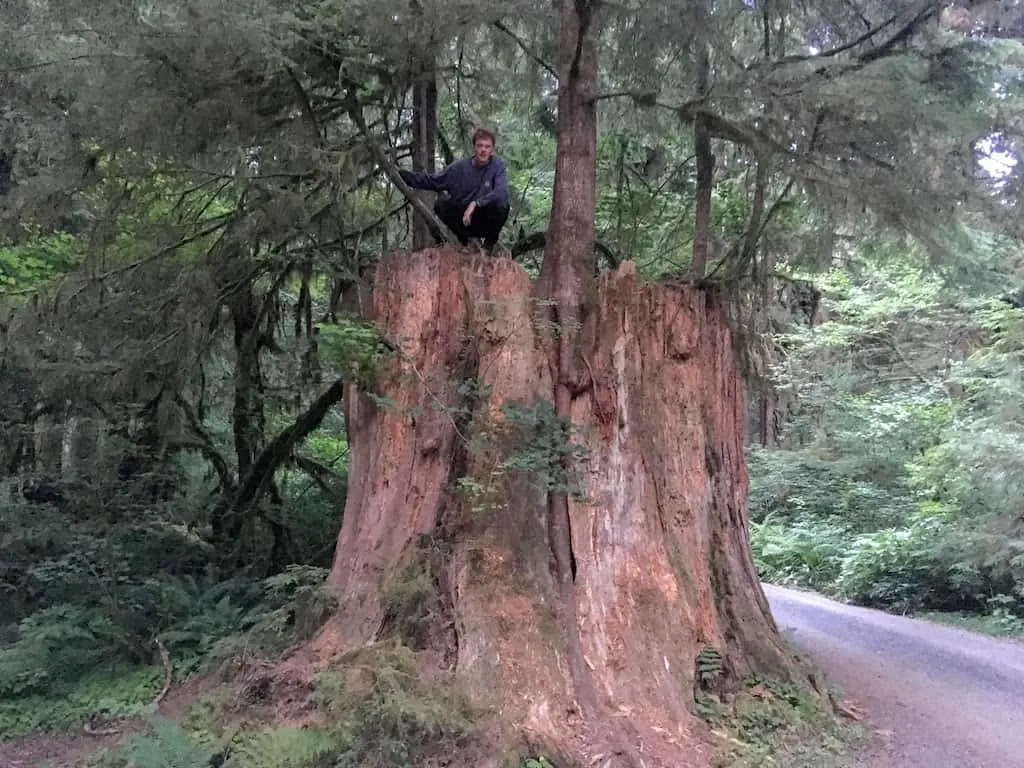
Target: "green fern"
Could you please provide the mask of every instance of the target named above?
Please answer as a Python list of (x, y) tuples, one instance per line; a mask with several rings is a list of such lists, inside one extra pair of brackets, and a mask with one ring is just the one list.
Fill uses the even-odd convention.
[(200, 744), (182, 728), (172, 721), (160, 718), (153, 721), (153, 728), (150, 734), (133, 736), (129, 738), (124, 751), (132, 768), (196, 768), (211, 764), (212, 750)]
[(233, 745), (230, 757), (223, 768), (307, 768), (314, 765), (327, 764), (321, 762), (338, 754), (341, 747), (339, 735), (321, 729), (284, 728), (280, 729), (265, 729), (250, 735), (240, 744)]
[(9, 739), (39, 729), (60, 731), (80, 728), (89, 712), (103, 712), (113, 718), (150, 714), (152, 700), (162, 687), (165, 671), (161, 666), (134, 667), (118, 666), (92, 672), (62, 688), (58, 698), (49, 693), (0, 698), (0, 734)]
[(720, 652), (712, 646), (706, 645), (702, 649), (698, 654), (696, 658), (697, 676), (701, 684), (704, 685), (712, 683), (722, 675), (724, 669), (723, 658)]

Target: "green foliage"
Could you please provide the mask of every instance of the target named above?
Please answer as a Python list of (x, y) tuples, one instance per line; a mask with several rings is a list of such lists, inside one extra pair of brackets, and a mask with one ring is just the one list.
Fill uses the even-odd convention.
[(374, 382), (381, 365), (393, 355), (393, 348), (384, 338), (376, 326), (356, 318), (340, 317), (335, 324), (321, 324), (318, 328), (325, 360), (337, 368), (346, 377), (364, 388), (372, 388)]
[(936, 596), (948, 588), (948, 582), (935, 557), (936, 540), (943, 533), (941, 520), (924, 518), (903, 529), (891, 529), (860, 535), (853, 540), (848, 555), (843, 559), (841, 571), (836, 583), (838, 593), (860, 604), (893, 608), (902, 612), (911, 612), (925, 605), (937, 603)]
[(150, 714), (152, 701), (162, 688), (166, 672), (162, 666), (136, 667), (119, 666), (107, 669), (98, 668), (59, 688), (59, 695), (33, 695), (14, 697), (0, 697), (0, 738), (14, 738), (37, 729), (62, 730), (80, 729), (90, 714), (101, 713), (110, 718)]
[[(919, 613), (917, 617), (923, 619), (958, 627), (972, 631), (997, 637), (1014, 638), (1024, 638), (1024, 619), (1000, 606), (996, 606), (990, 615), (980, 615), (975, 613), (927, 611)], [(1013, 598), (1006, 596), (1001, 596), (1007, 601), (1013, 602)]]
[(716, 681), (720, 679), (724, 673), (723, 658), (720, 652), (712, 646), (704, 646), (696, 657), (696, 677), (699, 684), (703, 687), (713, 687)]
[(471, 738), (473, 731), (469, 714), (466, 706), (446, 695), (427, 695), (409, 678), (409, 673), (399, 670), (378, 676), (370, 693), (360, 704), (349, 720), (345, 750), (339, 757), (336, 768), (389, 768), (396, 765), (415, 765), (426, 756), (451, 754)]
[(868, 436), (857, 437), (852, 434), (840, 434), (831, 439), (846, 441), (857, 448), (857, 454), (831, 456), (816, 448), (802, 450), (768, 451), (753, 446), (747, 454), (751, 477), (749, 503), (751, 519), (757, 521), (772, 519), (778, 521), (802, 520), (825, 521), (856, 531), (869, 531), (904, 521), (916, 508), (916, 500), (906, 486), (907, 481), (903, 470), (905, 454), (889, 455), (879, 446), (887, 443), (866, 443)]
[(341, 747), (337, 732), (321, 728), (267, 727), (238, 733), (221, 747), (213, 746), (201, 733), (190, 731), (168, 719), (156, 718), (147, 734), (130, 736), (125, 746), (104, 756), (97, 768), (178, 768), (183, 765), (192, 768), (215, 764), (228, 768), (333, 768)]
[(537, 487), (546, 492), (579, 495), (580, 488), (576, 475), (577, 468), (587, 457), (581, 445), (573, 441), (571, 424), (556, 414), (553, 402), (540, 400), (530, 405), (502, 403), (502, 412), (508, 423), (516, 429), (517, 448), (503, 462), (503, 468), (528, 473)]
[[(214, 661), (252, 654), (272, 655), (295, 643), (310, 640), (337, 609), (337, 597), (326, 585), (327, 570), (319, 567), (294, 565), (263, 581), (258, 598), (236, 606), (231, 605), (230, 595), (225, 595), (212, 610), (200, 615), (199, 622), (209, 618), (226, 619), (215, 634), (198, 635), (205, 640), (204, 653)], [(181, 632), (196, 634), (199, 627), (186, 625)], [(179, 641), (183, 639), (181, 634), (171, 634), (170, 639)]]
[(750, 523), (750, 538), (755, 564), (762, 578), (772, 583), (808, 587), (824, 592), (832, 591), (842, 568), (843, 557), (851, 537), (851, 532), (842, 526), (816, 520), (813, 516), (807, 515), (800, 518), (778, 522), (773, 519)]
[(293, 639), (301, 641), (310, 639), (337, 609), (337, 597), (326, 585), (327, 569), (305, 565), (292, 565), (281, 573), (267, 578), (263, 583), (266, 596), (263, 607), (264, 618), (260, 621), (264, 632), (271, 631), (278, 636), (291, 635)]
[[(380, 255), (409, 244), (409, 212), (366, 149), (372, 139), (405, 158), (411, 132), (405, 74), (422, 41), (432, 39), (442, 133), (459, 153), (471, 122), (498, 122), (513, 184), (514, 220), (505, 232), (547, 230), (556, 160), (551, 81), (527, 51), (553, 51), (558, 36), (547, 2), (507, 3), (505, 31), (471, 2), (436, 4), (410, 17), (408, 1), (366, 2), (145, 4), (142, 10), (87, 0), (78, 14), (54, 13), (47, 3), (11, 0), (0, 20), (6, 103), (0, 113), (0, 308), (4, 315), (0, 369), (0, 552), (6, 588), (0, 595), (0, 695), (55, 695), (103, 661), (150, 664), (159, 637), (186, 666), (240, 652), (269, 653), (312, 634), (334, 607), (318, 569), (329, 564), (347, 467), (344, 425), (332, 411), (267, 468), (263, 452), (316, 419), (303, 418), (332, 378), (373, 388), (394, 352), (377, 328), (337, 312)], [(602, 36), (601, 89), (644, 96), (602, 99), (595, 229), (614, 257), (634, 258), (648, 277), (686, 266), (695, 236), (691, 106), (696, 40), (716, 49), (714, 94), (700, 103), (716, 127), (712, 262), (731, 256), (747, 231), (759, 236), (741, 278), (824, 265), (839, 314), (814, 333), (792, 332), (779, 340), (792, 352), (778, 373), (779, 389), (804, 407), (792, 413), (787, 449), (755, 466), (758, 563), (786, 580), (842, 588), (864, 600), (979, 605), (1015, 612), (1021, 592), (1020, 532), (1006, 522), (1021, 497), (1020, 437), (1012, 426), (1020, 398), (1018, 318), (990, 307), (977, 328), (992, 336), (983, 355), (943, 336), (965, 313), (926, 264), (933, 253), (955, 254), (959, 273), (1007, 264), (1020, 248), (979, 228), (1017, 219), (1015, 180), (979, 189), (971, 152), (1021, 97), (1007, 70), (1017, 46), (932, 30), (881, 50), (846, 3), (714, 6), (697, 26), (689, 4), (610, 4)], [(586, 459), (549, 402), (505, 408), (519, 445), (491, 475), (461, 482), (477, 509), (497, 510), (492, 479), (522, 471), (544, 492), (579, 493), (575, 467)], [(421, 644), (435, 574), (425, 567), (387, 596), (401, 636)], [(385, 726), (431, 732), (430, 718), (400, 717), (381, 704), (371, 712)], [(836, 52), (804, 64), (788, 58), (824, 30)], [(909, 0), (863, 13), (894, 15), (893, 30), (919, 10)], [(972, 216), (971, 260), (948, 234), (963, 222)], [(19, 494), (39, 481), (61, 492), (30, 504)], [(833, 543), (847, 530), (859, 546), (838, 558)], [(848, 269), (851, 252), (885, 268)], [(760, 191), (771, 213), (752, 221)], [(382, 136), (363, 135), (359, 114)], [(907, 246), (908, 231), (932, 247)]]
[(35, 237), (21, 245), (0, 248), (0, 294), (30, 294), (48, 283), (64, 275), (81, 262), (83, 258), (81, 244), (76, 236), (66, 233), (56, 233)]
[(393, 643), (382, 643), (373, 649), (363, 652), (350, 660), (350, 667), (318, 678), (316, 703), (335, 728), (337, 748), (332, 766), (336, 768), (387, 768), (400, 765), (417, 765), (429, 757), (451, 755), (475, 738), (474, 713), (464, 698), (446, 684), (427, 680), (421, 675), (415, 654), (407, 647)]
[(242, 724), (215, 735), (218, 706), (200, 703), (179, 725), (157, 717), (149, 733), (132, 737), (125, 746), (103, 757), (102, 768), (195, 768), (215, 760), (226, 768), (390, 768), (425, 764), (425, 760), (448, 757), (478, 737), (473, 722), (475, 715), (462, 696), (442, 683), (427, 681), (421, 676), (417, 658), (408, 646), (386, 642), (354, 655), (317, 679), (308, 713), (325, 724), (302, 727), (274, 727)]
[(427, 648), (430, 630), (437, 627), (443, 619), (441, 615), (440, 591), (437, 572), (439, 564), (444, 562), (444, 553), (442, 545), (432, 537), (422, 536), (408, 566), (385, 583), (382, 596), (385, 629), (393, 632), (403, 643), (416, 650)]
[(831, 714), (820, 696), (797, 683), (761, 678), (746, 679), (744, 689), (726, 704), (719, 702), (714, 707), (704, 709), (704, 716), (713, 726), (721, 741), (715, 764), (721, 768), (757, 768), (774, 765), (790, 768), (853, 768), (857, 763), (856, 751), (863, 734), (838, 722)]
[(317, 728), (265, 728), (253, 733), (242, 734), (234, 740), (230, 748), (230, 757), (223, 764), (224, 768), (313, 768), (317, 767), (330, 768), (336, 764), (334, 760), (339, 751), (339, 739), (336, 733), (330, 730)]
[(145, 735), (134, 735), (130, 737), (124, 750), (127, 765), (133, 768), (193, 768), (210, 764), (212, 753), (210, 749), (199, 743), (188, 733), (172, 721), (159, 717), (152, 723), (152, 731)]
[[(163, 667), (117, 668), (116, 673), (91, 671), (120, 649), (126, 663), (138, 660), (128, 650), (138, 648), (154, 627), (140, 627), (147, 635), (132, 636), (130, 624), (117, 625), (99, 611), (61, 606), (36, 612), (20, 624), (16, 640), (0, 651), (0, 683), (4, 684), (0, 700), (0, 718), (11, 723), (9, 733), (36, 727), (62, 729), (74, 726), (84, 713), (104, 708), (116, 717), (143, 712), (139, 709), (159, 691), (163, 681)], [(294, 566), (257, 584), (243, 580), (223, 582), (201, 591), (194, 582), (170, 579), (156, 582), (152, 598), (162, 612), (155, 617), (167, 627), (159, 635), (171, 651), (179, 681), (209, 662), (247, 654), (272, 654), (297, 641), (309, 639), (336, 609), (336, 598), (325, 586), (326, 570), (309, 566)], [(149, 647), (148, 657), (155, 657), (155, 646)]]
[(21, 622), (18, 628), (18, 640), (0, 652), (0, 696), (12, 696), (49, 688), (51, 683), (72, 680), (80, 671), (92, 668), (114, 648), (125, 645), (126, 637), (106, 616), (93, 614), (80, 607), (65, 605), (58, 605), (35, 613)]
[(829, 320), (819, 326), (786, 334), (788, 354), (775, 379), (788, 399), (789, 419), (779, 449), (751, 448), (751, 543), (759, 571), (766, 580), (802, 585), (860, 603), (902, 611), (971, 611), (990, 625), (997, 621), (1012, 625), (1024, 612), (1024, 559), (1018, 510), (1022, 475), (1019, 418), (1024, 399), (1019, 374), (1021, 311), (998, 301), (970, 299), (968, 288), (951, 288), (934, 273), (913, 265), (912, 256), (887, 245), (882, 263), (831, 273), (825, 281)]

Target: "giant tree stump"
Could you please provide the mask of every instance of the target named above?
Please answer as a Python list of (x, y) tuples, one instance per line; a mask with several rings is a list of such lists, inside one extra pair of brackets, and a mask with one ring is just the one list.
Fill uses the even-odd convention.
[(398, 351), (371, 393), (350, 390), (345, 402), (351, 448), (349, 489), (330, 582), (342, 601), (340, 611), (313, 646), (324, 657), (373, 643), (387, 627), (382, 595), (426, 535), (444, 541), (448, 555), (436, 587), (446, 614), (435, 636), (444, 638), (446, 664), (480, 704), (494, 708), (499, 720), (572, 764), (587, 765), (616, 751), (626, 763), (673, 768), (705, 764), (709, 753), (701, 722), (693, 715), (696, 657), (707, 647), (722, 655), (723, 676), (734, 681), (754, 672), (776, 672), (789, 664), (755, 572), (747, 541), (742, 388), (726, 317), (713, 296), (692, 285), (642, 284), (630, 263), (599, 279), (597, 312), (587, 346), (581, 352), (591, 378), (573, 400), (574, 439), (583, 455), (576, 476), (580, 492), (570, 505), (577, 628), (601, 710), (599, 719), (580, 711), (569, 671), (547, 536), (545, 493), (530, 468), (509, 459), (523, 449), (523, 431), (509, 420), (507, 403), (526, 409), (553, 396), (543, 317), (525, 271), (513, 261), (439, 248), (383, 259), (359, 303), (362, 314), (378, 325)]

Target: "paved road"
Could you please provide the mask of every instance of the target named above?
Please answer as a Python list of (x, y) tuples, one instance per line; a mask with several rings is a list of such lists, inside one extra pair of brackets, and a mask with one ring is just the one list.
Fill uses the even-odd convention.
[(999, 640), (921, 620), (915, 620), (845, 605), (812, 594), (766, 585), (765, 589), (780, 631), (822, 671), (833, 686), (865, 712), (870, 725), (882, 733), (882, 742), (866, 761), (864, 768), (1024, 768), (1024, 644)]

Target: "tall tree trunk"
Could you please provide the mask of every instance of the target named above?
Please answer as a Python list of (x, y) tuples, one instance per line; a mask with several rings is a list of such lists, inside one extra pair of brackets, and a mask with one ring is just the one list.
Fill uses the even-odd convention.
[(33, 455), (35, 460), (31, 471), (36, 475), (56, 479), (60, 472), (63, 428), (49, 413), (43, 413), (36, 418), (33, 427)]
[[(231, 423), (238, 479), (245, 478), (256, 461), (263, 439), (263, 425), (262, 376), (260, 368), (261, 345), (259, 340), (261, 312), (251, 280), (241, 279), (226, 302), (232, 319), (235, 356), (233, 397)], [(235, 561), (241, 552), (241, 540), (247, 522), (252, 519), (252, 514), (242, 514), (239, 508), (222, 502), (215, 507), (211, 517), (213, 539), (224, 558)]]
[[(696, 162), (696, 183), (693, 251), (690, 274), (693, 279), (702, 279), (706, 273), (711, 243), (711, 215), (714, 169), (715, 162), (712, 150), (711, 138), (705, 114), (701, 111), (696, 115), (693, 125)], [(704, 41), (698, 43), (697, 80), (697, 93), (699, 98), (704, 98), (709, 94), (711, 85), (711, 70), (710, 45)]]
[(61, 472), (61, 480), (66, 482), (74, 480), (79, 470), (77, 456), (74, 451), (74, 447), (79, 427), (79, 418), (67, 412), (63, 425), (60, 472)]
[[(417, 61), (418, 70), (413, 86), (413, 134), (412, 159), (414, 171), (435, 171), (435, 160), (437, 141), (437, 92), (435, 66), (432, 57), (424, 56)], [(413, 249), (418, 250), (428, 247), (434, 240), (427, 222), (421, 216), (413, 214)], [(416, 194), (422, 197), (432, 193), (418, 192)]]
[[(571, 424), (573, 395), (579, 388), (584, 364), (581, 356), (583, 323), (595, 314), (595, 233), (597, 122), (595, 102), (598, 68), (596, 43), (599, 33), (598, 0), (555, 0), (561, 28), (558, 103), (557, 153), (553, 201), (541, 273), (535, 290), (539, 298), (550, 303), (550, 318), (554, 336), (550, 344), (555, 413), (564, 423)], [(569, 495), (564, 487), (548, 492), (547, 509), (548, 546), (553, 558), (558, 597), (554, 604), (564, 638), (564, 648), (577, 703), (588, 719), (597, 715), (597, 694), (579, 637), (575, 580), (577, 566), (573, 550)], [(559, 456), (562, 474), (571, 471), (568, 453)]]
[(262, 437), (262, 402), (261, 397), (260, 344), (258, 340), (260, 314), (257, 300), (251, 282), (244, 282), (229, 302), (233, 328), (234, 346), (236, 355), (234, 375), (234, 391), (232, 409), (232, 432), (239, 478), (244, 476), (255, 460)]

